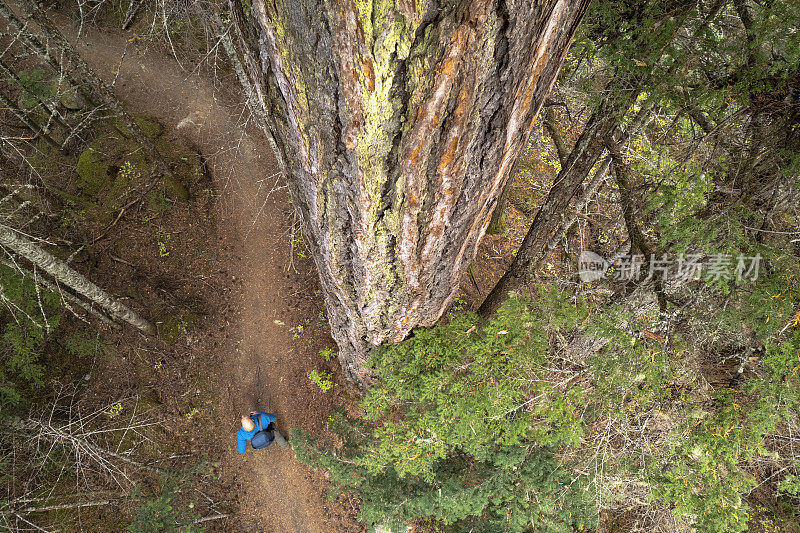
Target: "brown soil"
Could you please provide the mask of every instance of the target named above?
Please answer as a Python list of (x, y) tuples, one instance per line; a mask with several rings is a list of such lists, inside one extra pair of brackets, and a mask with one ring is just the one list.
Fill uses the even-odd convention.
[[(128, 34), (103, 32), (85, 26), (78, 49), (90, 65), (109, 82), (115, 79), (113, 88), (130, 111), (156, 117), (169, 132), (196, 146), (206, 159), (218, 198), (212, 209), (217, 224), (208, 231), (191, 233), (199, 242), (182, 241), (180, 252), (187, 253), (193, 279), (211, 280), (203, 298), (219, 315), (202, 318), (200, 328), (185, 335), (186, 351), (196, 366), (199, 380), (211, 389), (205, 434), (213, 435), (214, 442), (194, 443), (195, 451), (219, 458), (219, 480), (238, 509), (230, 518), (204, 524), (209, 530), (287, 532), (361, 531), (365, 528), (355, 521), (352, 501), (327, 501), (325, 479), (296, 461), (293, 452), (273, 446), (261, 451), (249, 449), (243, 457), (237, 453), (234, 440), (240, 414), (256, 409), (275, 412), (284, 435), (294, 426), (321, 435), (331, 409), (343, 401), (343, 387), (335, 361), (326, 363), (318, 353), (321, 348), (334, 346), (327, 332), (312, 262), (292, 256), (292, 217), (285, 189), (279, 187), (276, 162), (262, 134), (244, 125), (242, 107), (218, 88), (233, 85), (234, 80), (217, 80), (217, 87), (207, 75), (182, 70), (168, 55), (142, 48)], [(307, 374), (313, 369), (329, 369), (336, 377), (336, 387), (325, 394), (309, 382)], [(199, 225), (188, 207), (187, 224)]]

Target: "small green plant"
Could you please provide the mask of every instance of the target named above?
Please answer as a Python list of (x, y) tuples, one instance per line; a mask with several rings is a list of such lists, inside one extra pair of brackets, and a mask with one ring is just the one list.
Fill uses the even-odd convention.
[(157, 241), (158, 250), (159, 252), (159, 256), (163, 259), (169, 256), (169, 250), (167, 244), (170, 238), (170, 234), (166, 234)]
[(306, 258), (307, 256), (305, 248), (305, 244), (300, 236), (295, 236), (291, 241), (292, 252), (302, 259)]
[(145, 499), (142, 489), (142, 485), (138, 485), (133, 495), (135, 499), (144, 500), (135, 514), (134, 521), (126, 528), (129, 533), (151, 533), (155, 532), (176, 533), (199, 533), (205, 530), (192, 525), (196, 519), (194, 512), (194, 501), (186, 504), (187, 509), (180, 508), (178, 498), (188, 483), (189, 475), (201, 469), (200, 465), (187, 469), (178, 474), (168, 474), (162, 475), (159, 493), (150, 495)]
[(319, 387), (322, 392), (326, 392), (333, 387), (332, 376), (329, 372), (323, 371), (312, 370), (308, 375), (311, 382), (318, 387)]
[(330, 348), (326, 347), (319, 352), (323, 359), (328, 362), (332, 360), (336, 357), (337, 354)]
[(129, 183), (137, 179), (141, 176), (141, 173), (137, 167), (130, 161), (126, 160), (119, 169), (118, 173), (118, 177), (128, 182)]
[(63, 341), (65, 352), (72, 356), (81, 358), (90, 356), (95, 354), (102, 349), (102, 345), (99, 340), (95, 337), (90, 336), (82, 332), (77, 332), (66, 336)]
[(109, 419), (112, 419), (122, 413), (123, 409), (121, 402), (117, 402), (110, 407), (106, 412)]
[(290, 330), (292, 339), (297, 339), (301, 338), (304, 330), (304, 325), (300, 324)]
[(150, 192), (147, 196), (147, 206), (150, 211), (160, 212), (164, 212), (169, 210), (171, 206), (170, 202), (162, 190), (158, 189)]
[(61, 318), (57, 294), (50, 292), (45, 292), (36, 287), (31, 278), (19, 276), (18, 272), (0, 264), (0, 293), (4, 306), (0, 315), (0, 360), (0, 418), (5, 407), (18, 404), (22, 397), (20, 389), (29, 391), (42, 387), (45, 368), (39, 359), (48, 335), (57, 329)]
[(45, 100), (53, 97), (55, 93), (54, 85), (47, 79), (47, 73), (41, 69), (37, 69), (30, 72), (23, 70), (17, 73), (17, 80), (13, 80), (23, 89), (23, 105), (26, 107), (32, 107), (36, 105), (40, 99)]
[(453, 302), (451, 309), (452, 312), (459, 312), (465, 309), (467, 303), (460, 295), (456, 295)]

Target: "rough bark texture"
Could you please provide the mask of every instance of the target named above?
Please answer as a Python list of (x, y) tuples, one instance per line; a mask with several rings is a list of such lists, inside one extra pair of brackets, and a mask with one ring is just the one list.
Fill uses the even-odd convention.
[[(664, 25), (657, 31), (649, 32), (637, 38), (636, 47), (638, 54), (649, 59), (649, 63), (643, 63), (641, 68), (618, 67), (603, 91), (605, 96), (587, 122), (581, 135), (570, 153), (562, 164), (562, 168), (534, 219), (511, 265), (485, 299), (477, 312), (483, 316), (490, 316), (497, 310), (510, 292), (519, 289), (527, 280), (549, 251), (548, 245), (567, 223), (566, 211), (572, 200), (580, 190), (584, 181), (605, 150), (605, 141), (620, 125), (622, 121), (655, 71), (654, 67), (695, 4), (695, 0), (679, 0), (675, 5), (667, 6), (665, 13), (679, 13), (674, 24)], [(646, 109), (642, 108), (634, 120), (634, 124), (643, 118)], [(674, 62), (673, 67), (680, 63)]]
[(155, 334), (155, 327), (148, 321), (143, 318), (134, 311), (122, 304), (82, 275), (70, 267), (63, 261), (53, 256), (33, 242), (22, 236), (11, 228), (0, 224), (0, 246), (5, 247), (29, 261), (61, 283), (85, 297), (105, 311), (113, 318), (127, 322), (147, 334)]
[(560, 69), (571, 38), (589, 0), (469, 0), (452, 3), (406, 0), (249, 0), (232, 3), (232, 18), (239, 31), (237, 45), (260, 103), (265, 107), (288, 179), (293, 202), (300, 213), (326, 297), (332, 333), (339, 346), (341, 364), (348, 378), (363, 384), (369, 379), (363, 365), (370, 349), (385, 342), (401, 341), (413, 327), (434, 324), (452, 300), (462, 271), (473, 258), (497, 200), (533, 122)]

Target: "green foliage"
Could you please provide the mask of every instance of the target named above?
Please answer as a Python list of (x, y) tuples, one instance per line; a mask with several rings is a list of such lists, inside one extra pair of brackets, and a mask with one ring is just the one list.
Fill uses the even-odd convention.
[(779, 486), (779, 491), (794, 497), (800, 499), (800, 476), (793, 474), (789, 474), (782, 480)]
[(326, 371), (321, 371), (313, 370), (307, 375), (312, 384), (316, 385), (322, 392), (326, 392), (333, 387), (332, 375)]
[(129, 533), (175, 533), (179, 531), (183, 533), (202, 533), (204, 529), (192, 525), (196, 517), (191, 511), (194, 507), (194, 502), (189, 502), (184, 508), (179, 499), (182, 487), (186, 484), (190, 475), (198, 470), (199, 466), (187, 469), (177, 474), (166, 474), (162, 475), (158, 492), (145, 497), (142, 487), (138, 485), (133, 496), (136, 499), (145, 499), (137, 510), (133, 522), (126, 528)]
[(637, 320), (632, 317), (617, 306), (604, 309), (602, 314), (595, 315), (587, 325), (587, 331), (598, 338), (608, 339), (601, 356), (591, 358), (588, 362), (588, 367), (593, 378), (593, 401), (588, 408), (595, 411), (596, 416), (623, 416), (627, 412), (644, 410), (664, 395), (667, 378), (675, 372), (669, 360), (676, 347), (672, 351), (661, 348), (653, 347), (653, 343), (641, 339), (633, 332), (648, 329), (649, 326), (645, 317)]
[(19, 85), (23, 90), (22, 104), (26, 107), (32, 107), (38, 104), (39, 100), (46, 100), (55, 96), (55, 85), (47, 79), (47, 73), (41, 69), (37, 69), (30, 72), (23, 70), (17, 73), (18, 80), (13, 80), (14, 83)]
[[(510, 299), (490, 322), (480, 328), (477, 316), (466, 312), (449, 315), (448, 321), (430, 329), (417, 330), (409, 340), (382, 349), (372, 360), (380, 381), (363, 399), (364, 418), (353, 420), (338, 412), (329, 421), (329, 429), (340, 437), (343, 447), (333, 450), (301, 433), (294, 441), (299, 460), (329, 469), (336, 486), (355, 491), (362, 500), (361, 518), (367, 522), (399, 526), (413, 518), (432, 518), (452, 527), (522, 531), (532, 526), (537, 531), (574, 531), (593, 527), (598, 517), (586, 487), (587, 479), (571, 472), (557, 451), (576, 445), (584, 430), (580, 419), (581, 393), (576, 390), (563, 394), (548, 381), (548, 334), (577, 324), (587, 313), (581, 304), (570, 304), (567, 296), (556, 289), (543, 290), (535, 302), (520, 298)], [(532, 410), (528, 398), (539, 400)]]
[(54, 293), (38, 289), (30, 279), (4, 265), (0, 265), (0, 295), (3, 299), (5, 310), (0, 316), (3, 330), (0, 342), (0, 408), (4, 412), (7, 407), (18, 404), (21, 398), (20, 391), (41, 388), (44, 368), (40, 361), (41, 353), (48, 332), (57, 328), (61, 317), (58, 307), (58, 296)]
[(336, 358), (337, 354), (330, 348), (326, 347), (319, 352), (323, 359), (328, 362), (331, 361)]
[(91, 336), (83, 332), (76, 332), (67, 335), (62, 338), (62, 344), (64, 349), (67, 354), (73, 357), (84, 358), (95, 354), (103, 348), (97, 336)]
[(736, 532), (746, 530), (748, 505), (743, 502), (741, 494), (755, 485), (753, 478), (739, 467), (740, 459), (755, 452), (753, 445), (762, 435), (757, 429), (746, 426), (748, 416), (743, 410), (733, 391), (723, 390), (715, 399), (719, 404), (719, 410), (683, 429), (686, 438), (673, 440), (670, 447), (670, 461), (662, 466), (664, 474), (658, 476), (654, 491), (657, 496), (675, 504), (674, 514), (695, 516), (695, 524), (703, 531), (716, 532)]
[[(737, 532), (746, 530), (749, 507), (742, 496), (756, 486), (756, 481), (746, 468), (756, 455), (767, 456), (771, 455), (766, 446), (766, 437), (774, 431), (779, 423), (798, 416), (800, 405), (800, 331), (795, 331), (793, 338), (778, 343), (768, 342), (760, 365), (768, 372), (765, 376), (749, 380), (744, 390), (722, 389), (713, 396), (713, 403), (695, 417), (691, 417), (671, 442), (668, 458), (664, 463), (651, 465), (651, 471), (658, 472), (654, 492), (656, 496), (675, 504), (675, 514), (692, 516), (699, 530), (713, 532)], [(786, 477), (778, 487), (791, 495), (796, 488), (795, 477)]]

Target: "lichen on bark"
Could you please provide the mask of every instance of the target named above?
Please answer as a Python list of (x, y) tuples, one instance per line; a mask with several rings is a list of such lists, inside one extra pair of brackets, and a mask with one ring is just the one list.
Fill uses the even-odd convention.
[(290, 190), (318, 269), (329, 312), (332, 334), (339, 345), (341, 365), (349, 378), (364, 385), (369, 379), (365, 358), (374, 346), (403, 339), (413, 327), (431, 325), (441, 316), (454, 295), (462, 271), (472, 259), (496, 201), (538, 111), (557, 74), (574, 31), (589, 2), (585, 0), (469, 0), (453, 3), (405, 0), (252, 0), (252, 17), (240, 4), (236, 20), (241, 27), (240, 54), (257, 54), (249, 73), (286, 170)]

